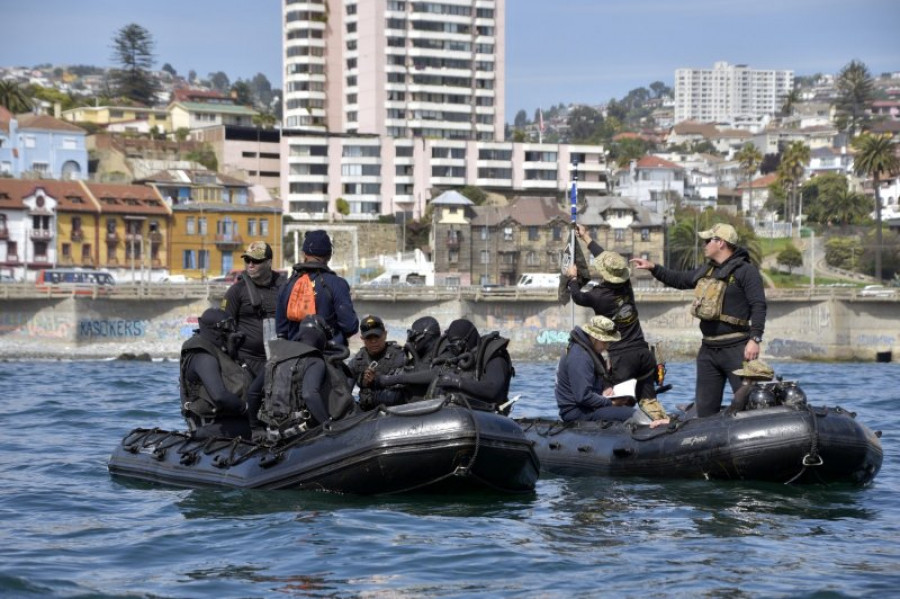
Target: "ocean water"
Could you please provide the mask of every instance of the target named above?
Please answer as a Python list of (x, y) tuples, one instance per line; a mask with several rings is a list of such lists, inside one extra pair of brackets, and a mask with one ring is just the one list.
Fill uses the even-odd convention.
[[(742, 482), (588, 478), (543, 478), (532, 495), (517, 496), (487, 493), (450, 496), (421, 495), (358, 497), (316, 492), (173, 489), (111, 478), (105, 464), (114, 446), (133, 427), (181, 428), (177, 403), (177, 363), (47, 361), (0, 363), (0, 597), (145, 597), (149, 598), (276, 597), (889, 597), (900, 591), (900, 483), (897, 446), (900, 364), (834, 364), (774, 363), (778, 374), (799, 380), (814, 404), (841, 405), (875, 430), (883, 430), (884, 467), (869, 487), (798, 487)], [(554, 416), (552, 363), (518, 364), (512, 391), (523, 396), (513, 412), (517, 416)], [(670, 364), (668, 379), (676, 388), (660, 398), (668, 407), (691, 399), (693, 364)]]

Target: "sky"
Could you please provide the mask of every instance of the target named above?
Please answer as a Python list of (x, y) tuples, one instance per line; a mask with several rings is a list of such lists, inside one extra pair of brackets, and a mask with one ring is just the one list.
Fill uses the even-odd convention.
[[(793, 69), (796, 75), (835, 74), (854, 58), (865, 63), (873, 75), (900, 70), (900, 0), (506, 0), (506, 120), (510, 122), (521, 108), (531, 117), (536, 109), (564, 103), (600, 104), (658, 80), (672, 87), (676, 67), (709, 68), (718, 60), (763, 69)], [(112, 40), (119, 29), (133, 22), (148, 30), (156, 43), (156, 69), (168, 62), (182, 75), (194, 69), (201, 77), (222, 70), (233, 81), (264, 73), (275, 87), (281, 86), (281, 0), (77, 0), (0, 0), (3, 25), (0, 37), (0, 66), (31, 66), (44, 63), (117, 66), (112, 57)]]

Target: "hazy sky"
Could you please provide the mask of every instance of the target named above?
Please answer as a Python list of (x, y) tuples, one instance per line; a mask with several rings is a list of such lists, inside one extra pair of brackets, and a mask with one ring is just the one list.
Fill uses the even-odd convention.
[[(506, 106), (508, 122), (520, 108), (532, 115), (536, 108), (571, 102), (597, 104), (624, 96), (629, 90), (659, 80), (671, 86), (677, 67), (710, 68), (716, 60), (766, 69), (793, 69), (796, 74), (835, 73), (852, 58), (862, 60), (873, 74), (900, 70), (900, 0), (507, 0)], [(147, 28), (156, 42), (157, 68), (168, 62), (182, 75), (192, 69), (202, 76), (221, 70), (233, 81), (263, 72), (275, 86), (281, 86), (281, 1), (277, 0), (155, 0), (151, 2), (119, 0), (0, 0), (3, 25), (0, 37), (0, 66), (30, 66), (41, 63), (113, 66), (111, 41), (118, 29), (132, 22)]]

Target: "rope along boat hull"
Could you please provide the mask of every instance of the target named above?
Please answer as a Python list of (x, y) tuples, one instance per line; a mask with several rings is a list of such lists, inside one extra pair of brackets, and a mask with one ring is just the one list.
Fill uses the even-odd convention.
[(573, 476), (588, 475), (757, 480), (784, 483), (846, 483), (865, 485), (872, 481), (880, 469), (883, 457), (879, 435), (855, 420), (855, 415), (840, 408), (794, 408), (780, 406), (743, 412), (733, 416), (722, 413), (712, 417), (688, 420), (677, 425), (655, 429), (611, 422), (563, 422), (541, 419), (517, 419), (527, 438), (534, 441), (542, 472)]
[(112, 454), (107, 466), (113, 475), (183, 487), (222, 487), (276, 489), (308, 489), (360, 494), (384, 494), (426, 489), (448, 491), (488, 488), (508, 492), (532, 492), (540, 470), (531, 442), (526, 440), (519, 426), (509, 418), (489, 412), (479, 411), (437, 399), (363, 413), (310, 431), (280, 447), (266, 447), (246, 441), (229, 439), (193, 440), (187, 433), (138, 428), (127, 434)]

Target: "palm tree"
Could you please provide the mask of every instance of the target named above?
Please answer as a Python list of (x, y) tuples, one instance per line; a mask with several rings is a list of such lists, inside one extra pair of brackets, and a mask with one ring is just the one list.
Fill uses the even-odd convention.
[(28, 112), (31, 108), (31, 101), (16, 81), (8, 80), (2, 80), (0, 83), (0, 105), (6, 108), (13, 114)]
[(781, 111), (782, 116), (792, 116), (796, 104), (800, 103), (801, 99), (800, 91), (798, 89), (794, 89), (781, 97), (782, 104)]
[(753, 177), (762, 161), (763, 156), (753, 143), (747, 143), (739, 150), (735, 156), (747, 177), (749, 188), (749, 210), (753, 210), (753, 189), (752, 185)]
[(850, 138), (855, 137), (857, 128), (861, 129), (866, 120), (866, 111), (874, 97), (874, 82), (865, 64), (857, 60), (853, 60), (842, 69), (836, 79), (835, 86), (839, 94), (836, 104), (840, 126), (842, 130), (848, 131)]
[(875, 269), (875, 277), (880, 281), (882, 277), (882, 221), (881, 216), (880, 181), (883, 176), (892, 176), (900, 173), (900, 161), (897, 156), (896, 147), (889, 135), (863, 134), (853, 140), (853, 144), (857, 151), (854, 161), (854, 170), (857, 175), (872, 177), (875, 194), (876, 234)]
[[(810, 161), (810, 149), (801, 141), (793, 141), (785, 151), (778, 169), (778, 178), (789, 192), (788, 198), (790, 202), (789, 207), (786, 211), (786, 218), (789, 222), (793, 222), (794, 215), (793, 211), (797, 204), (798, 191), (806, 168)], [(799, 207), (799, 216), (801, 220), (798, 224), (797, 234), (799, 234), (802, 223), (802, 203)]]

